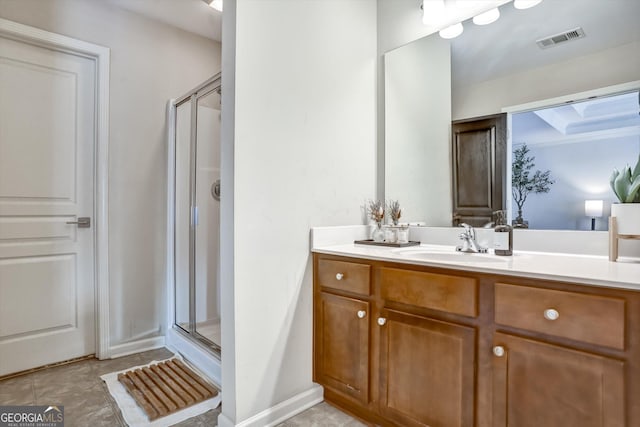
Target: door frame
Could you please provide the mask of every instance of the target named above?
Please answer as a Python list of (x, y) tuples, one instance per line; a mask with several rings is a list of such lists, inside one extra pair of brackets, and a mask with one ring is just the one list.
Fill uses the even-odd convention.
[(26, 25), (0, 18), (0, 36), (64, 53), (80, 56), (94, 61), (96, 73), (94, 156), (94, 201), (93, 205), (94, 265), (96, 344), (96, 356), (101, 359), (110, 358), (109, 309), (108, 207), (108, 159), (109, 137), (109, 89), (110, 49), (105, 47)]

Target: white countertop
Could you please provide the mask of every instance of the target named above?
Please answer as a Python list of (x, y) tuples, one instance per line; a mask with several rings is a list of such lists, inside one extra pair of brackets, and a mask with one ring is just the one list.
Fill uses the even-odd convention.
[(454, 246), (424, 245), (396, 249), (388, 247), (361, 245), (352, 243), (313, 247), (312, 251), (318, 253), (401, 263), (479, 272), (561, 281), (575, 282), (583, 284), (640, 291), (640, 262), (632, 259), (615, 262), (611, 262), (604, 256), (515, 251), (513, 256), (497, 256), (492, 253), (486, 254), (464, 254), (455, 252)]

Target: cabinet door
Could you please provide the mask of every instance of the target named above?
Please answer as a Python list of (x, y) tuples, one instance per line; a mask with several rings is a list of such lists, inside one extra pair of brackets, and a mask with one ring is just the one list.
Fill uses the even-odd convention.
[(550, 426), (575, 427), (625, 427), (624, 388), (624, 362), (558, 346), (498, 333), (494, 337), (493, 385), (494, 415), (493, 426), (530, 427)]
[(369, 387), (368, 375), (369, 367), (369, 302), (322, 292), (318, 301), (316, 325), (316, 380), (323, 385), (348, 396), (364, 404), (368, 403)]
[(506, 113), (493, 116), (461, 121), (452, 122), (453, 146), (453, 225), (456, 226), (463, 222), (475, 226), (481, 226), (491, 221), (493, 211), (505, 209), (506, 167)]
[(401, 313), (391, 310), (383, 310), (377, 323), (380, 329), (380, 410), (385, 417), (401, 426), (440, 426), (445, 427), (470, 426), (474, 425), (474, 413), (475, 329), (463, 326)]

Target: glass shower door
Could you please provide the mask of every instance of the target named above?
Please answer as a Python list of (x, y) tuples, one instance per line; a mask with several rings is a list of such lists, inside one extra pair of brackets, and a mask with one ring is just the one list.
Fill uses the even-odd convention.
[(220, 195), (220, 101), (219, 80), (200, 88), (176, 103), (175, 148), (175, 326), (196, 340), (219, 352), (221, 342), (220, 331), (219, 264)]
[(220, 211), (219, 193), (220, 189), (220, 94), (214, 90), (197, 99), (197, 110), (195, 176), (195, 204), (198, 216), (195, 237), (195, 333), (220, 346), (220, 306), (219, 285), (211, 286), (219, 282), (219, 245)]

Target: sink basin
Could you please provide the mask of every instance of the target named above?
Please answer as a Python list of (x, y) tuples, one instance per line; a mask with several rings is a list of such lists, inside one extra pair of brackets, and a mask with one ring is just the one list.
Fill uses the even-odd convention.
[(421, 249), (406, 249), (401, 251), (395, 251), (398, 255), (405, 256), (409, 258), (416, 258), (424, 260), (428, 260), (448, 262), (477, 263), (503, 263), (508, 261), (508, 259), (489, 254), (464, 253), (460, 252), (447, 252), (435, 250)]

